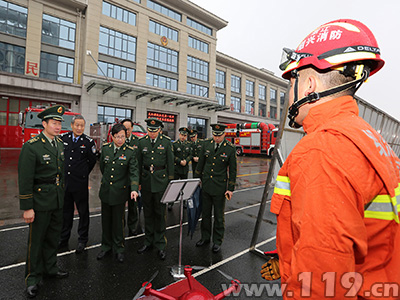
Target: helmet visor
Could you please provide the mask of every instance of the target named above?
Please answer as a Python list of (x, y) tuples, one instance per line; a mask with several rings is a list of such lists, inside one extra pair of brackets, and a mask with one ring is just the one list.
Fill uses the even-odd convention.
[(291, 63), (295, 61), (298, 62), (303, 58), (309, 57), (313, 55), (312, 54), (306, 53), (299, 53), (295, 52), (295, 50), (287, 48), (283, 48), (282, 56), (281, 57), (281, 61), (279, 67), (282, 71), (285, 71), (286, 69)]

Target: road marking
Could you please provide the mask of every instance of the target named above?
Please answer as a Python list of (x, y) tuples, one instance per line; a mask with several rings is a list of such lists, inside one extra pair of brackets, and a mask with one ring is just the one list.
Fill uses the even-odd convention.
[[(218, 266), (228, 262), (233, 259), (237, 258), (245, 253), (249, 252), (249, 248), (220, 262), (206, 269), (211, 270)], [(233, 213), (252, 208), (256, 206), (260, 205), (260, 203), (256, 203), (254, 204), (237, 209), (226, 212), (225, 211), (225, 215)], [(26, 265), (24, 261), (20, 263), (18, 263), (6, 266), (0, 267), (0, 271), (1, 271), (18, 267)], [(75, 253), (75, 250), (65, 251), (67, 252), (58, 253), (57, 256), (59, 257)], [(88, 246), (84, 249), (88, 250), (97, 248), (101, 246), (100, 242), (99, 244), (96, 244)], [(127, 240), (138, 238), (144, 236), (144, 233), (134, 236), (124, 238)], [(275, 239), (277, 237), (273, 237), (269, 239), (256, 245), (258, 247)], [(263, 186), (256, 187), (235, 191), (240, 192), (257, 189)], [(170, 230), (178, 227), (181, 225), (178, 224), (167, 227), (166, 230)], [(15, 229), (23, 229), (29, 226), (18, 226), (20, 227), (15, 227)], [(186, 226), (189, 222), (185, 222), (182, 226)], [(196, 275), (201, 272), (197, 272), (194, 276), (198, 276), (202, 274)], [(271, 201), (267, 201), (268, 204)], [(9, 227), (7, 230), (11, 230)], [(200, 217), (199, 221), (202, 219)]]

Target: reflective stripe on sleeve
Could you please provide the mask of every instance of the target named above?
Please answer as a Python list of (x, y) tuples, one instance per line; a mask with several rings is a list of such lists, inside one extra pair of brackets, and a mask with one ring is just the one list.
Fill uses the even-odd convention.
[(390, 195), (379, 195), (374, 198), (366, 207), (364, 214), (364, 218), (369, 218), (385, 220), (389, 220), (389, 221), (393, 220), (399, 223), (399, 215), (398, 215), (400, 200), (399, 202), (400, 196), (400, 187), (395, 188), (395, 197), (390, 197)]
[(275, 187), (274, 189), (274, 193), (281, 195), (287, 196), (291, 196), (290, 184), (290, 180), (289, 177), (285, 176), (279, 176), (278, 174), (276, 181)]

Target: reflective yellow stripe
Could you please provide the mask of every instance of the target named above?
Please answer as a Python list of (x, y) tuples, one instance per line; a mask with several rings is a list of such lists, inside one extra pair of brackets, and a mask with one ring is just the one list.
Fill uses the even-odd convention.
[(274, 193), (281, 195), (287, 196), (291, 196), (290, 183), (290, 178), (286, 176), (279, 176), (278, 174), (277, 179), (277, 181), (274, 189)]
[(399, 216), (398, 214), (400, 206), (399, 207), (400, 201), (397, 200), (400, 199), (400, 184), (395, 190), (395, 197), (390, 197), (390, 195), (379, 195), (374, 198), (370, 203), (368, 203), (364, 212), (364, 218), (371, 218), (385, 220), (394, 220), (399, 224)]

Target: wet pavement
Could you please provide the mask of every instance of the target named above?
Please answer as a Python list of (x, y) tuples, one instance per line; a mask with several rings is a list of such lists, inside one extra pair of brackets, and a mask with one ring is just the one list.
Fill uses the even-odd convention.
[[(174, 205), (173, 210), (167, 213), (167, 257), (165, 261), (158, 260), (156, 249), (140, 255), (135, 252), (144, 242), (144, 235), (126, 238), (125, 262), (121, 265), (111, 255), (100, 261), (95, 260), (100, 249), (101, 233), (101, 220), (99, 212), (100, 203), (97, 196), (100, 173), (97, 166), (91, 175), (90, 184), (91, 188), (90, 193), (91, 223), (87, 250), (81, 254), (75, 254), (77, 239), (77, 220), (75, 220), (70, 241), (70, 249), (65, 249), (59, 253), (58, 265), (70, 273), (69, 277), (61, 280), (51, 279), (44, 280), (36, 299), (132, 299), (144, 281), (148, 280), (157, 269), (160, 273), (153, 281), (153, 287), (159, 289), (176, 282), (170, 274), (170, 267), (178, 264), (179, 240), (179, 205)], [(187, 264), (208, 267), (204, 270), (194, 272), (195, 278), (215, 295), (219, 293), (231, 283), (217, 271), (220, 270), (246, 284), (250, 288), (226, 299), (249, 299), (254, 298), (283, 299), (270, 291), (280, 282), (267, 283), (260, 275), (260, 267), (266, 260), (249, 252), (249, 248), (268, 170), (269, 159), (256, 157), (238, 157), (238, 184), (232, 200), (227, 202), (225, 217), (226, 230), (222, 250), (215, 255), (211, 250), (211, 245), (199, 248), (194, 245), (200, 238), (199, 224), (192, 240), (187, 234), (187, 224), (183, 228), (182, 265)], [(18, 154), (14, 151), (1, 151), (0, 180), (0, 299), (25, 299), (24, 273), (28, 227), (21, 222), (18, 199), (16, 166)], [(262, 251), (273, 250), (275, 245), (276, 218), (269, 211), (268, 202), (257, 242)]]

